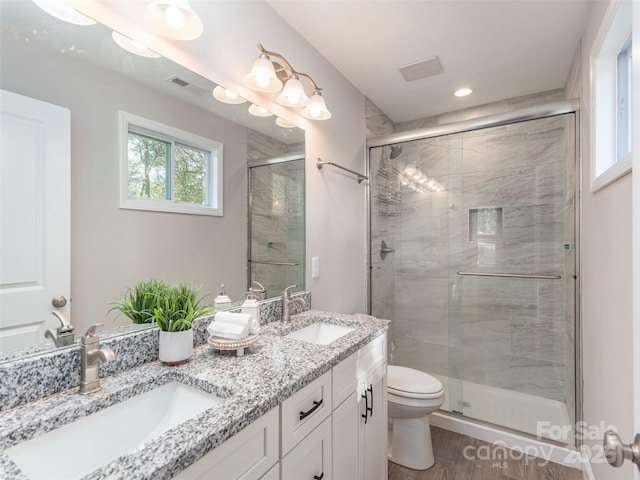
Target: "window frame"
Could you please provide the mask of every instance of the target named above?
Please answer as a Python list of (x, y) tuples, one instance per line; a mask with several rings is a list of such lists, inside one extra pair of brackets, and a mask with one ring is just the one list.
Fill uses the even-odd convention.
[(629, 173), (632, 168), (632, 152), (618, 158), (618, 57), (632, 33), (631, 16), (631, 1), (615, 0), (610, 3), (590, 53), (591, 113), (590, 192), (594, 193), (616, 181)]
[[(214, 140), (207, 138), (136, 115), (119, 110), (120, 138), (120, 208), (125, 209), (214, 216), (223, 216), (223, 144)], [(171, 188), (171, 199), (156, 199), (137, 197), (129, 197), (128, 192), (129, 181), (128, 174), (129, 157), (128, 152), (128, 136), (130, 131), (142, 135), (168, 142), (172, 144), (170, 177), (169, 181)], [(173, 145), (180, 144), (184, 146), (209, 152), (209, 162), (207, 176), (207, 205), (200, 205), (179, 202), (174, 198), (175, 186), (175, 157)]]

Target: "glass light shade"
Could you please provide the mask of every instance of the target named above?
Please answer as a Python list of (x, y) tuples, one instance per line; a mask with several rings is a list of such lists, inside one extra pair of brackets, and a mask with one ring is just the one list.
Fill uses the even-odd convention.
[(214, 88), (212, 93), (215, 99), (221, 102), (229, 104), (241, 104), (246, 102), (246, 99), (242, 98), (236, 93), (219, 85)]
[(327, 109), (325, 101), (320, 92), (316, 90), (310, 99), (309, 103), (302, 109), (301, 114), (304, 117), (311, 120), (325, 120), (331, 118), (331, 114)]
[(279, 126), (283, 128), (294, 128), (295, 126), (294, 124), (283, 119), (279, 117), (278, 116), (275, 123)]
[(260, 117), (266, 117), (274, 115), (270, 111), (263, 107), (253, 104), (248, 108), (249, 113), (255, 116)]
[(36, 5), (49, 14), (63, 21), (77, 25), (87, 26), (96, 24), (97, 22), (72, 8), (61, 1), (57, 0), (33, 0)]
[(199, 17), (192, 9), (187, 0), (156, 0), (148, 5), (145, 10), (144, 17), (145, 22), (151, 27), (154, 32), (170, 38), (181, 40), (192, 40), (201, 36), (204, 29), (202, 20)]
[(273, 64), (266, 54), (261, 54), (254, 63), (249, 74), (245, 75), (243, 79), (243, 83), (252, 90), (269, 93), (280, 91), (283, 85), (281, 80), (277, 76)]
[(310, 101), (305, 92), (302, 83), (296, 74), (292, 74), (287, 81), (281, 94), (276, 98), (276, 102), (281, 105), (291, 107), (305, 107)]
[(162, 56), (149, 49), (144, 45), (129, 38), (119, 33), (120, 32), (112, 31), (112, 38), (117, 45), (130, 53), (140, 56), (150, 58), (159, 58)]

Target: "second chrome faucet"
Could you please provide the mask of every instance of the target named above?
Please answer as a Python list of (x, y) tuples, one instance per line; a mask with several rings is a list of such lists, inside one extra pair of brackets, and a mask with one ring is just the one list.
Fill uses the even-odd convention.
[(290, 321), (290, 306), (297, 304), (302, 307), (306, 307), (306, 301), (302, 298), (291, 299), (290, 295), (289, 290), (298, 286), (296, 285), (292, 285), (286, 288), (285, 288), (282, 294), (282, 322), (286, 322)]
[(99, 364), (102, 362), (108, 362), (116, 359), (115, 353), (109, 348), (100, 348), (99, 338), (95, 330), (104, 324), (97, 324), (91, 326), (87, 331), (85, 335), (81, 337), (81, 378), (78, 393), (83, 394), (89, 394), (101, 390), (99, 374)]

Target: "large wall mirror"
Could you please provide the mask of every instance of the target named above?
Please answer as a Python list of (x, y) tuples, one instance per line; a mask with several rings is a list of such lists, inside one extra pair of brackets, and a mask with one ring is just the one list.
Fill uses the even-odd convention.
[[(232, 300), (243, 300), (250, 279), (250, 248), (248, 218), (248, 163), (304, 157), (304, 130), (277, 125), (274, 116), (258, 117), (248, 113), (249, 104), (231, 105), (219, 102), (212, 95), (216, 79), (206, 79), (163, 58), (145, 58), (126, 52), (112, 40), (112, 31), (101, 25), (83, 26), (68, 24), (47, 14), (30, 1), (1, 1), (0, 7), (1, 39), (0, 89), (63, 107), (70, 112), (71, 163), (70, 178), (70, 299), (64, 307), (47, 306), (44, 319), (40, 317), (24, 327), (34, 332), (28, 345), (13, 343), (1, 332), (15, 327), (4, 309), (0, 321), (0, 360), (35, 353), (54, 346), (44, 335), (44, 330), (60, 327), (58, 321), (51, 313), (56, 310), (68, 317), (77, 335), (82, 335), (91, 324), (105, 323), (103, 335), (127, 333), (130, 327), (128, 319), (109, 311), (111, 302), (140, 280), (156, 278), (170, 282), (185, 281), (201, 286), (201, 295), (208, 295), (211, 303), (223, 284)], [(220, 217), (121, 209), (119, 199), (119, 143), (118, 114), (123, 111), (168, 125), (223, 144), (224, 213)], [(287, 219), (294, 213), (296, 228), (302, 225), (301, 233), (293, 233), (294, 248), (304, 253), (304, 165), (285, 162), (267, 181), (277, 199), (262, 202), (276, 209), (276, 217)], [(282, 282), (301, 283), (305, 275), (297, 273), (277, 280)], [(283, 195), (289, 196), (285, 211), (273, 206)], [(266, 286), (270, 296), (280, 294), (281, 283)], [(275, 248), (272, 235), (264, 235), (257, 241)], [(255, 235), (268, 226), (255, 224), (250, 231)], [(269, 274), (253, 278), (269, 283)], [(11, 204), (11, 210), (20, 212), (21, 204)], [(289, 228), (282, 223), (277, 223), (278, 232)], [(2, 285), (2, 296), (8, 290)]]

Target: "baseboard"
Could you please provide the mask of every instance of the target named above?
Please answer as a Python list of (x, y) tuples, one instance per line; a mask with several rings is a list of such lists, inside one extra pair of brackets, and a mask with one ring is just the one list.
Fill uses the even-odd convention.
[[(430, 423), (435, 426), (491, 443), (502, 445), (510, 449), (536, 457), (583, 471), (583, 465), (590, 466), (581, 452), (570, 448), (551, 444), (535, 439), (519, 435), (487, 425), (477, 423), (467, 420), (438, 412), (436, 412), (430, 416)], [(594, 480), (592, 472), (590, 477), (585, 476), (585, 480)]]

